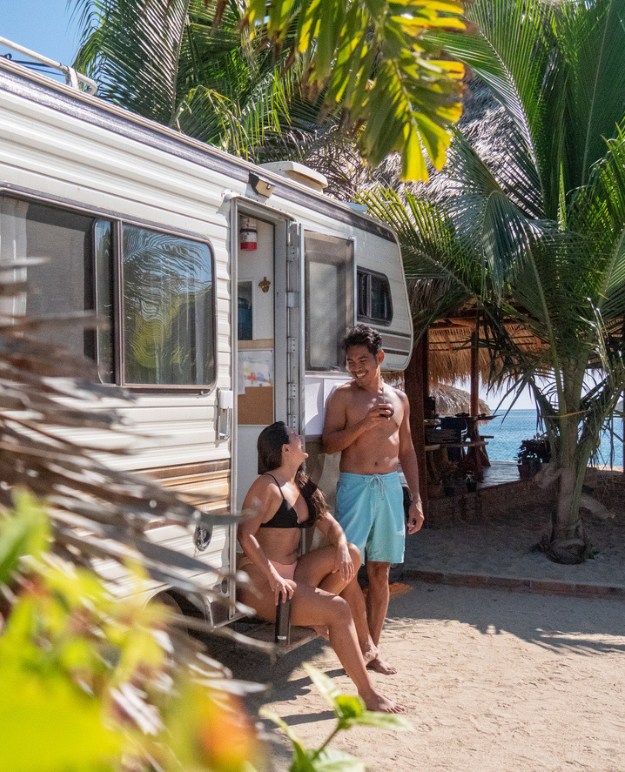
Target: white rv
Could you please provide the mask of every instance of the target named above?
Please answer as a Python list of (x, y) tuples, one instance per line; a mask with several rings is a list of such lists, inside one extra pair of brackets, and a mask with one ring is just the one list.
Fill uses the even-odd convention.
[[(312, 474), (330, 493), (335, 481), (325, 467), (319, 444), (326, 399), (336, 385), (345, 380), (339, 343), (348, 327), (362, 320), (381, 332), (388, 370), (405, 369), (412, 346), (412, 327), (400, 252), (395, 235), (386, 225), (319, 192), (324, 178), (297, 165), (255, 166), (0, 57), (0, 260), (4, 265), (21, 256), (48, 257), (47, 264), (28, 268), (29, 293), (18, 310), (42, 316), (93, 309), (110, 322), (108, 331), (63, 333), (66, 344), (96, 360), (102, 384), (123, 385), (136, 399), (125, 411), (139, 433), (151, 437), (135, 455), (115, 459), (119, 467), (141, 472), (182, 493), (202, 494), (211, 512), (236, 511), (256, 473), (256, 438), (263, 427), (280, 418), (305, 435)], [(217, 527), (202, 543), (178, 526), (164, 525), (154, 529), (152, 537), (227, 569), (235, 565), (236, 541), (232, 526)], [(225, 581), (218, 590), (234, 599), (235, 587)], [(204, 586), (215, 586), (215, 575), (207, 571)], [(153, 595), (167, 591), (155, 585)], [(228, 622), (223, 614), (214, 623)]]

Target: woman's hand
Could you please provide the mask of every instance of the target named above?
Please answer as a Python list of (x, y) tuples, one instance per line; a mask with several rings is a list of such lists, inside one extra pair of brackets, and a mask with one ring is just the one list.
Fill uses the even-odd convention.
[(348, 548), (347, 543), (342, 543), (336, 546), (336, 550), (334, 566), (332, 573), (336, 573), (338, 572), (342, 580), (348, 583), (352, 580), (355, 574), (355, 568)]
[(292, 598), (295, 588), (295, 583), (280, 576), (274, 568), (271, 573), (271, 577), (269, 580), (270, 586), (274, 596), (276, 607), (280, 601), (280, 596), (282, 596), (282, 601)]

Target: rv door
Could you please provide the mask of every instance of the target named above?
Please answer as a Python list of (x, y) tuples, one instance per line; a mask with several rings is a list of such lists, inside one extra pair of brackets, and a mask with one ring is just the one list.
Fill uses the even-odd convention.
[(296, 431), (301, 432), (303, 399), (302, 392), (303, 372), (301, 338), (302, 333), (301, 308), (301, 232), (280, 213), (248, 201), (237, 200), (234, 215), (236, 274), (234, 300), (233, 349), (236, 401), (236, 430), (234, 434), (235, 477), (233, 506), (236, 512), (241, 509), (247, 491), (257, 475), (257, 440), (263, 428), (278, 420), (284, 421)]
[(305, 293), (304, 286), (303, 253), (303, 227), (296, 223), (289, 223), (287, 235), (287, 296), (286, 300), (287, 344), (287, 424), (304, 439), (304, 406), (305, 402), (304, 387), (305, 364), (304, 359), (305, 350), (304, 339), (304, 321), (303, 317)]

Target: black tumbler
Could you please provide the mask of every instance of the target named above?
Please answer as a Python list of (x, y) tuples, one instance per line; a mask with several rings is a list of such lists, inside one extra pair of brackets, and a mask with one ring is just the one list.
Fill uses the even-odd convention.
[(288, 646), (290, 642), (290, 625), (291, 599), (287, 597), (283, 602), (283, 594), (279, 593), (279, 601), (276, 610), (275, 639), (276, 643), (284, 646)]

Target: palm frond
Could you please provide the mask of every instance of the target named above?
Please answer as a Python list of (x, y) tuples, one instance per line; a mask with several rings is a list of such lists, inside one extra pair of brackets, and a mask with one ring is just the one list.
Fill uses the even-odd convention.
[(572, 168), (569, 189), (587, 183), (593, 165), (605, 155), (605, 139), (613, 138), (625, 112), (625, 2), (621, 0), (596, 0), (591, 3), (578, 1), (558, 4), (555, 19), (555, 35), (565, 59), (567, 96), (566, 139), (566, 156)]
[(194, 137), (241, 156), (253, 158), (255, 149), (264, 143), (267, 135), (289, 125), (291, 101), (301, 102), (301, 80), (308, 61), (306, 55), (295, 65), (287, 66), (287, 53), (277, 54), (258, 39), (250, 44), (241, 28), (243, 8), (234, 0), (228, 1), (220, 11), (220, 23), (216, 24), (216, 6), (199, 0), (177, 0), (165, 3), (154, 0), (75, 0), (76, 11), (82, 10), (83, 40), (75, 64), (101, 83), (101, 96), (137, 113), (179, 129)]
[(190, 0), (171, 0), (165, 3), (155, 0), (139, 2), (119, 2), (115, 0), (75, 0), (75, 10), (82, 9), (82, 20), (88, 23), (83, 32), (81, 47), (74, 64), (99, 81), (102, 96), (133, 111), (170, 126), (177, 115), (179, 101), (178, 82), (180, 50), (187, 25)]

